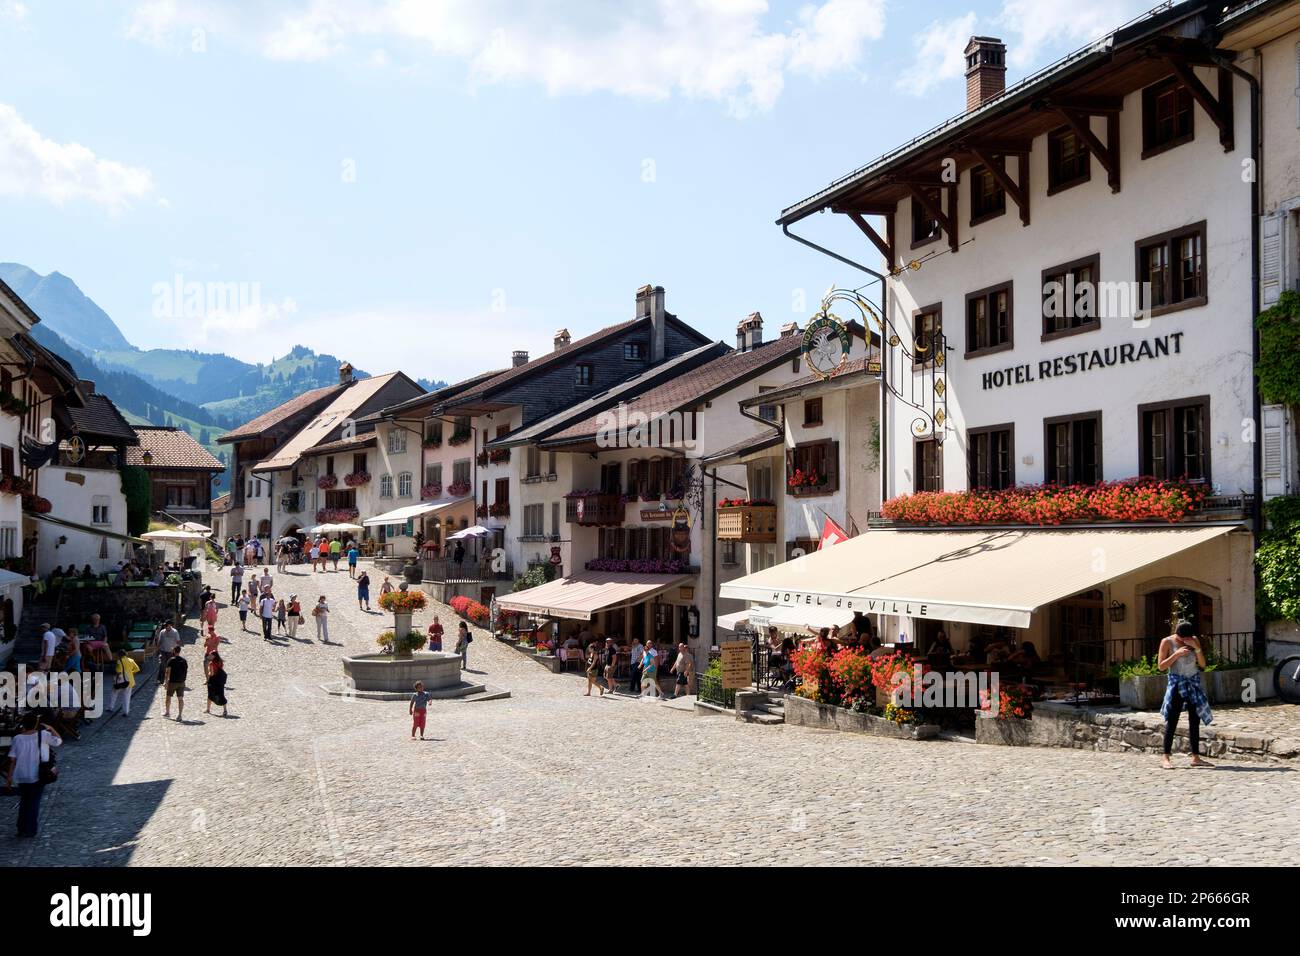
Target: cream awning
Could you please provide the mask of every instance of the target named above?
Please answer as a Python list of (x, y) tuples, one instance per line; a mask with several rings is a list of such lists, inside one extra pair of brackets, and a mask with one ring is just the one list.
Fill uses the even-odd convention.
[(769, 614), (773, 609), (769, 607), (753, 607), (744, 610), (718, 616), (716, 623), (717, 627), (729, 631), (734, 631), (741, 625), (751, 620), (751, 615)]
[(407, 506), (364, 520), (363, 524), (367, 526), (403, 524), (408, 520), (441, 510), (471, 500), (468, 496), (462, 498), (441, 502), (429, 502)]
[(1042, 528), (962, 531), (872, 530), (831, 547), (722, 584), (719, 597), (772, 603), (800, 611), (829, 610), (958, 621), (1027, 628), (1034, 611), (1056, 600), (1084, 591), (1226, 534), (1239, 524), (1190, 527), (1156, 527), (1072, 530)]
[(774, 626), (781, 630), (797, 630), (802, 631), (806, 628), (817, 630), (822, 628), (845, 627), (854, 620), (854, 611), (846, 608), (797, 605), (772, 607), (764, 626)]
[(588, 620), (598, 611), (644, 602), (669, 589), (691, 579), (690, 575), (642, 574), (634, 573), (583, 571), (536, 587), (497, 598), (498, 607), (505, 610), (544, 616)]

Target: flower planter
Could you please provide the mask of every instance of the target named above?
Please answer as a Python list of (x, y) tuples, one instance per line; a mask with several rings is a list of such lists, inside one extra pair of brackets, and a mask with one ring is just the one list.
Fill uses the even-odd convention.
[(1247, 687), (1247, 681), (1253, 682), (1253, 695), (1255, 700), (1276, 697), (1273, 666), (1259, 666), (1261, 667), (1235, 668), (1204, 672), (1201, 676), (1207, 694), (1212, 704), (1226, 704), (1243, 703), (1243, 696)]
[(410, 633), (412, 626), (412, 612), (399, 612), (393, 614), (394, 620), (394, 625), (393, 630), (395, 635), (404, 635)]
[(1166, 690), (1167, 676), (1159, 675), (1123, 678), (1119, 682), (1119, 695), (1121, 704), (1137, 710), (1160, 710)]
[(936, 738), (940, 730), (937, 724), (900, 724), (875, 715), (857, 712), (831, 705), (818, 703), (796, 695), (789, 695), (784, 698), (785, 722), (791, 725), (869, 734), (869, 735), (918, 740)]

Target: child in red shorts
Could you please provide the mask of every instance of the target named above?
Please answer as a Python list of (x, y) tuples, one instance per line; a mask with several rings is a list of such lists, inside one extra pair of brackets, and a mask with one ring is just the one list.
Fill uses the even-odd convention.
[(426, 722), (427, 704), (430, 698), (429, 694), (425, 692), (423, 682), (417, 681), (414, 686), (414, 692), (410, 700), (409, 711), (413, 719), (410, 739), (415, 740), (417, 729), (420, 740), (424, 740), (424, 734)]

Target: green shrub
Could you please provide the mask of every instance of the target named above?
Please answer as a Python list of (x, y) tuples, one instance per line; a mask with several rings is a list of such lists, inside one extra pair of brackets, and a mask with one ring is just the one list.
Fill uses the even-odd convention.
[(1289, 290), (1283, 292), (1274, 306), (1260, 313), (1256, 320), (1260, 343), (1260, 359), (1257, 370), (1260, 395), (1265, 403), (1285, 404), (1292, 407), (1300, 406), (1300, 292)]
[(1112, 674), (1120, 679), (1153, 676), (1157, 676), (1163, 673), (1157, 666), (1157, 656), (1143, 656), (1135, 659), (1119, 662), (1112, 667)]
[(1265, 511), (1270, 527), (1263, 535), (1255, 557), (1257, 606), (1260, 617), (1266, 620), (1285, 619), (1295, 621), (1300, 620), (1300, 496), (1277, 497), (1266, 504)]

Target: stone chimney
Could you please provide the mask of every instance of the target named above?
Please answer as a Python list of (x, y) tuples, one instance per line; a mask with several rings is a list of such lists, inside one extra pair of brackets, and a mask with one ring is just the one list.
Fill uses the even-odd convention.
[(793, 321), (783, 324), (780, 330), (780, 337), (782, 338), (799, 335), (800, 333), (800, 328), (797, 322)]
[(78, 391), (84, 396), (82, 397), (96, 395), (95, 383), (91, 380), (82, 379), (78, 381)]
[(666, 352), (665, 339), (666, 327), (665, 292), (662, 286), (652, 286), (647, 284), (636, 291), (636, 320), (650, 318), (651, 328), (651, 364), (663, 361)]
[(736, 333), (737, 339), (737, 351), (749, 351), (762, 344), (762, 317), (758, 311), (749, 315), (738, 324)]
[(561, 328), (554, 333), (554, 349), (558, 350), (571, 344), (571, 336), (568, 328)]
[(354, 370), (352, 365), (348, 362), (344, 362), (338, 367), (339, 384), (347, 384), (353, 381), (354, 375)]
[(512, 367), (519, 367), (529, 363), (529, 352), (525, 350), (515, 350), (512, 354)]
[(973, 110), (1005, 90), (1006, 56), (1006, 46), (999, 38), (974, 36), (969, 41), (965, 49), (967, 88), (967, 110)]

